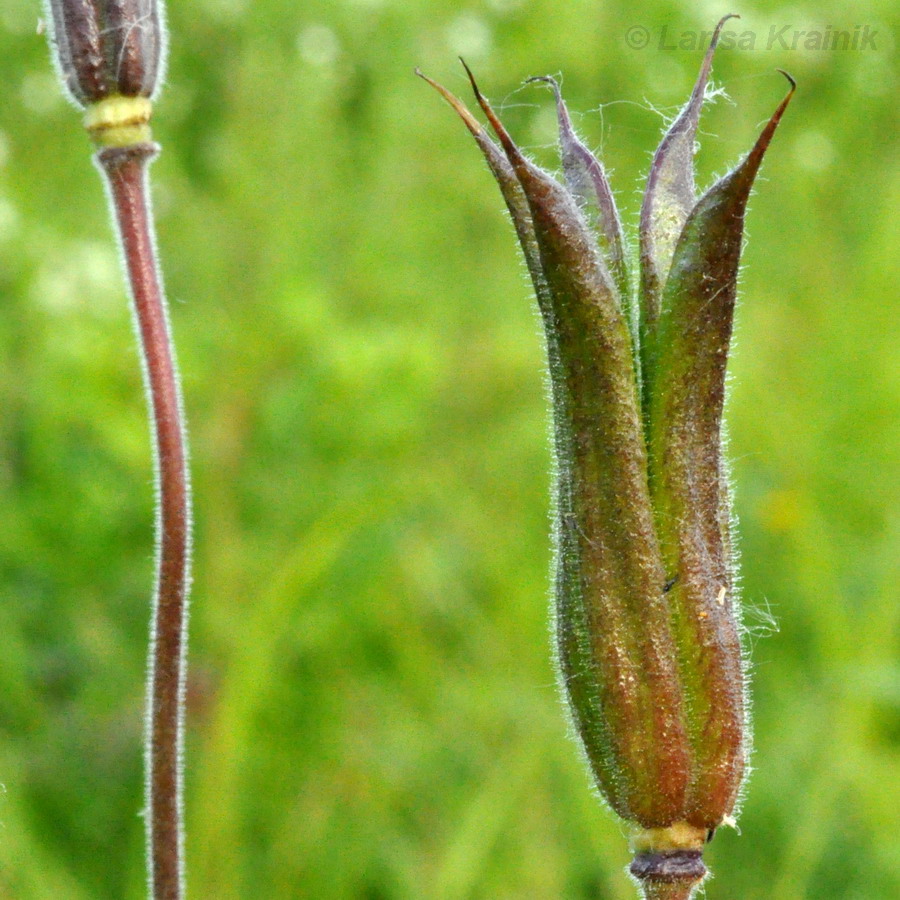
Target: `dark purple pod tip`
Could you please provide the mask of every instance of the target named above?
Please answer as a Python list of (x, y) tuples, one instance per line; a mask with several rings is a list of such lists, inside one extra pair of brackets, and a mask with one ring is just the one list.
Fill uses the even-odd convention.
[(86, 107), (112, 96), (152, 98), (161, 82), (165, 45), (165, 32), (162, 0), (47, 0), (51, 21), (50, 42), (63, 83), (71, 96), (79, 105)]

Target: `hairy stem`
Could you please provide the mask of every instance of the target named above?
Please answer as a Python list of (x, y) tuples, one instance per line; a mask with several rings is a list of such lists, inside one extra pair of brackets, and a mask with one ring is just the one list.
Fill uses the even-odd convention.
[(151, 625), (145, 746), (146, 830), (150, 887), (154, 900), (180, 900), (184, 892), (181, 761), (183, 746), (183, 718), (186, 660), (187, 599), (190, 579), (190, 490), (180, 389), (169, 330), (166, 304), (157, 264), (147, 178), (148, 165), (159, 149), (153, 143), (141, 143), (101, 150), (96, 158), (106, 180), (132, 297), (155, 443), (157, 499), (156, 535), (157, 569)]
[(684, 882), (649, 882), (642, 885), (644, 900), (690, 900), (695, 894), (697, 884)]

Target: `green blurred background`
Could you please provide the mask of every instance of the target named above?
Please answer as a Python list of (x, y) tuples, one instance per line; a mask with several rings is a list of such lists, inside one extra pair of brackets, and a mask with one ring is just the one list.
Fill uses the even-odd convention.
[[(465, 54), (518, 139), (553, 167), (553, 110), (546, 90), (520, 87), (527, 75), (559, 72), (582, 135), (603, 153), (627, 221), (634, 226), (645, 170), (664, 121), (687, 97), (703, 51), (669, 46), (682, 31), (712, 28), (721, 4), (494, 2), (198, 0), (170, 4), (171, 56), (154, 129), (165, 150), (153, 169), (159, 234), (191, 425), (197, 516), (187, 779), (189, 893), (200, 898), (631, 898), (624, 832), (593, 794), (564, 721), (549, 657), (548, 440), (538, 322), (500, 197), (471, 139), (446, 105), (411, 73), (415, 64), (467, 96), (456, 54)], [(725, 829), (710, 848), (709, 900), (900, 897), (898, 849), (898, 422), (896, 70), (888, 0), (857, 5), (744, 3), (739, 28), (757, 32), (756, 49), (721, 51), (713, 77), (729, 91), (704, 113), (700, 184), (739, 158), (785, 90), (776, 65), (794, 73), (800, 88), (771, 149), (750, 212), (728, 418), (754, 679), (756, 750), (738, 834)], [(139, 367), (102, 193), (77, 113), (60, 98), (33, 0), (5, 0), (0, 15), (0, 776), (0, 897), (138, 898), (143, 895), (141, 800), (142, 693), (152, 554), (151, 465)], [(851, 29), (862, 23), (877, 31), (874, 50), (764, 49), (770, 27)], [(633, 25), (648, 28), (650, 47), (630, 49), (625, 36)]]

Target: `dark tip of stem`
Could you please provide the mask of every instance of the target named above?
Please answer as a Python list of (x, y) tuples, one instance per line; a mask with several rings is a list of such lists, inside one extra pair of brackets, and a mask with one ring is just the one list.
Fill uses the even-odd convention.
[(796, 80), (787, 71), (780, 68), (775, 69), (787, 78), (791, 86), (791, 92), (796, 91), (797, 84)]
[(784, 113), (788, 106), (796, 90), (796, 82), (792, 76), (784, 70), (778, 69), (786, 78), (790, 85), (789, 91), (782, 100), (771, 117), (742, 165), (746, 170), (751, 180), (754, 176), (758, 168)]
[(686, 882), (695, 883), (701, 881), (707, 874), (707, 869), (702, 859), (702, 850), (686, 849), (684, 850), (643, 852), (636, 854), (629, 870), (632, 875), (641, 881), (670, 882)]
[(476, 99), (507, 154), (512, 164), (524, 162), (522, 155), (491, 106), (480, 90), (473, 74), (463, 58), (459, 57), (460, 61), (466, 72)]

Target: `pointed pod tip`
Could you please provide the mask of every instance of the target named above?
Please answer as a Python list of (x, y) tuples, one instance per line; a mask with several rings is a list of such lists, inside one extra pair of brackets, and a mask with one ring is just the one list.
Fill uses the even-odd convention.
[(721, 17), (715, 27), (688, 101), (666, 131), (654, 155), (649, 173), (640, 216), (641, 254), (647, 273), (644, 278), (648, 300), (648, 319), (653, 319), (657, 313), (655, 296), (662, 272), (667, 271), (675, 241), (696, 201), (694, 167), (693, 163), (695, 138), (717, 47), (724, 26), (731, 18), (739, 18), (738, 14), (730, 13)]
[(698, 80), (698, 86), (702, 81), (705, 90), (705, 82), (709, 75), (711, 69), (713, 56), (718, 44), (723, 28), (728, 21), (735, 18), (740, 18), (740, 14), (730, 13), (721, 17), (717, 23), (713, 32), (701, 69), (700, 77)]
[(703, 59), (697, 79), (688, 102), (674, 122), (656, 153), (664, 152), (670, 137), (683, 133), (688, 135), (692, 135), (697, 126), (706, 91), (706, 87), (711, 73), (713, 60), (723, 28), (726, 22), (733, 18), (740, 18), (739, 14), (729, 13), (724, 16), (718, 21)]
[(488, 103), (482, 94), (472, 71), (462, 56), (458, 56), (459, 60), (465, 71), (473, 91), (475, 97), (479, 104), (485, 110), (486, 114), (488, 110), (484, 108)]
[(524, 161), (520, 151), (487, 100), (481, 92), (475, 79), (474, 75), (464, 59), (460, 55), (459, 60), (466, 72), (476, 99), (491, 125), (511, 162), (515, 161)]
[(708, 79), (711, 71), (713, 58), (725, 23), (734, 18), (740, 18), (740, 14), (730, 13), (723, 16), (718, 22), (714, 30), (707, 50), (687, 109), (693, 111), (695, 119), (699, 112), (699, 108), (702, 103)]
[(768, 121), (748, 154), (735, 171), (746, 186), (748, 192), (764, 156), (779, 124), (781, 119), (791, 100), (796, 90), (796, 80), (784, 70), (777, 69), (788, 81), (790, 86), (788, 92), (780, 102)]
[(739, 14), (733, 13), (723, 15), (716, 24), (707, 52), (705, 62), (711, 63), (712, 55), (716, 48), (722, 31), (725, 25), (729, 20), (742, 18)]
[(558, 80), (554, 77), (550, 75), (541, 75), (539, 76), (532, 76), (525, 79), (524, 84), (543, 83), (550, 85), (556, 95), (559, 96), (560, 92), (560, 88)]
[(558, 79), (550, 75), (544, 75), (542, 76), (533, 76), (525, 80), (525, 84), (535, 83), (539, 82), (548, 84), (553, 91), (557, 109), (557, 113), (561, 131), (564, 139), (575, 138), (574, 132), (568, 110), (562, 96), (561, 89)]
[(797, 83), (793, 76), (785, 70), (778, 68), (775, 70), (785, 76), (788, 81), (790, 85), (790, 90), (789, 95), (794, 93), (797, 87)]
[(471, 69), (461, 55), (458, 58), (468, 77), (476, 96), (480, 96), (480, 92)]
[(768, 131), (768, 137), (770, 138), (792, 98), (797, 88), (797, 82), (788, 72), (782, 69), (776, 69), (786, 78), (789, 83), (789, 90), (776, 109), (763, 133), (764, 136)]
[(741, 18), (740, 14), (734, 13), (724, 14), (718, 22), (714, 34), (714, 38), (717, 38), (725, 23), (731, 19), (737, 19)]
[(762, 151), (766, 148), (796, 90), (797, 84), (795, 79), (786, 70), (778, 69), (779, 72), (784, 75), (788, 81), (790, 86), (788, 92), (779, 104), (760, 136), (758, 143), (762, 145)]
[(481, 135), (484, 131), (483, 127), (462, 102), (455, 95), (442, 85), (423, 73), (417, 65), (414, 70), (415, 75), (419, 77), (437, 91), (457, 113), (472, 134), (476, 136)]

